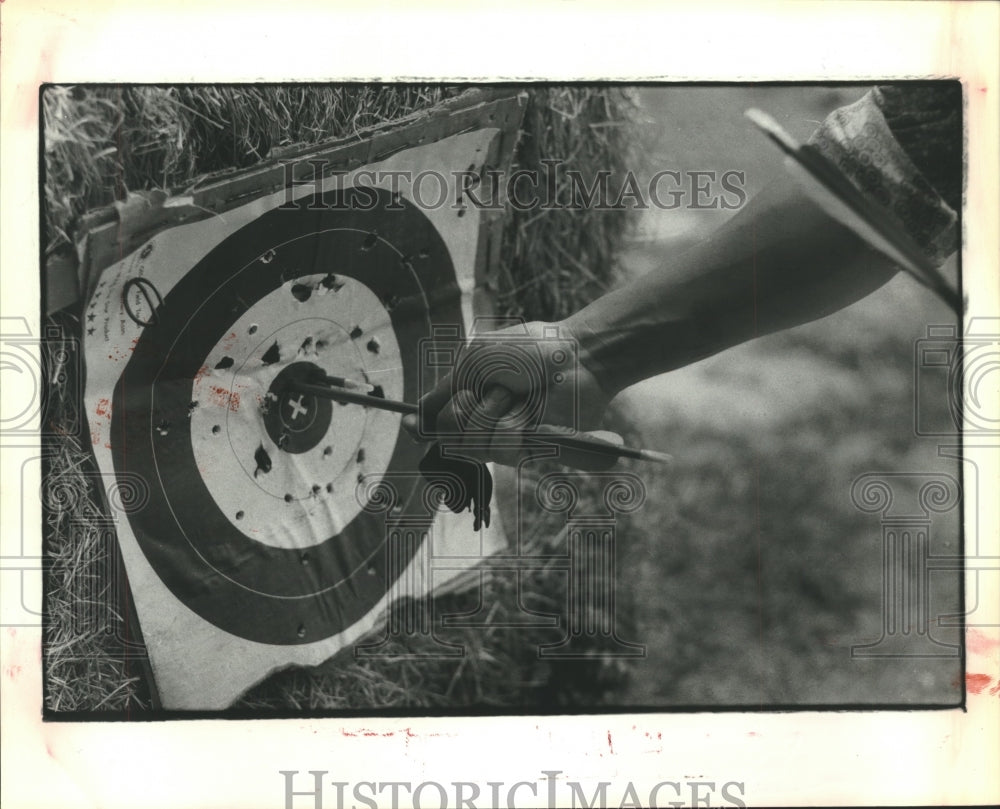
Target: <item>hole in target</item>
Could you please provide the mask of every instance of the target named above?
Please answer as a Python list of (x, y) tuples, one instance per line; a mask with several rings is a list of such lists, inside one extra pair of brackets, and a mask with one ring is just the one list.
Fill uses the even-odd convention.
[(321, 283), (326, 289), (337, 292), (344, 286), (344, 282), (339, 280), (335, 274), (331, 273), (322, 279)]
[(271, 347), (265, 352), (261, 359), (264, 365), (268, 365), (276, 363), (281, 360), (280, 349), (276, 340)]
[(255, 452), (254, 458), (256, 466), (253, 477), (257, 477), (259, 472), (266, 474), (270, 472), (272, 468), (272, 461), (269, 454), (263, 446), (261, 443)]

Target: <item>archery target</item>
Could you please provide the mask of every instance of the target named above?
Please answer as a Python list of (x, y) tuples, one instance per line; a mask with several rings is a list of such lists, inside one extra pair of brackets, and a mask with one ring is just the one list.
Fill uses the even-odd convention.
[[(354, 186), (351, 174), (325, 184), (318, 208), (311, 188), (297, 189), (291, 206), (284, 193), (272, 194), (221, 216), (164, 231), (104, 273), (86, 310), (88, 382), (85, 396), (97, 463), (119, 476), (137, 476), (146, 483), (141, 503), (118, 520), (119, 540), (161, 697), (166, 707), (220, 708), (275, 667), (319, 663), (372, 628), (396, 580), (418, 589), (441, 585), (505, 544), (500, 524), (475, 534), (470, 514), (427, 513), (418, 465), (425, 448), (402, 431), (399, 414), (302, 394), (293, 385), (316, 374), (352, 380), (388, 398), (418, 401), (421, 345), (440, 325), (468, 327), (476, 287), (481, 211), (424, 210), (403, 190)], [(437, 167), (483, 165), (497, 130), (478, 130), (398, 153), (371, 168)], [(411, 573), (426, 562), (428, 542), (407, 544), (405, 560), (392, 557), (386, 547), (387, 527), (399, 520), (433, 534), (434, 554), (449, 562), (432, 576)], [(399, 496), (389, 515), (365, 507), (363, 480), (390, 479)], [(206, 674), (200, 675), (184, 662), (196, 653)]]
[[(412, 204), (390, 205), (387, 191), (374, 210), (362, 210), (354, 188), (328, 194), (326, 210), (277, 208), (236, 232), (211, 251), (162, 300), (156, 325), (143, 330), (114, 394), (112, 427), (114, 468), (157, 480), (146, 508), (132, 520), (140, 546), (166, 585), (190, 608), (224, 631), (254, 641), (277, 644), (305, 643), (337, 634), (370, 610), (387, 589), (383, 527), (376, 516), (364, 512), (355, 491), (366, 470), (415, 470), (423, 448), (400, 432), (398, 414), (275, 392), (274, 381), (285, 370), (301, 364), (336, 376), (387, 384), (386, 396), (416, 400), (419, 340), (431, 337), (432, 323), (461, 324), (460, 296), (447, 248), (427, 218)], [(324, 410), (321, 428), (296, 453), (275, 441), (265, 422), (275, 410), (287, 428)], [(404, 504), (421, 481), (415, 474), (400, 497)], [(202, 301), (192, 313), (189, 301)]]

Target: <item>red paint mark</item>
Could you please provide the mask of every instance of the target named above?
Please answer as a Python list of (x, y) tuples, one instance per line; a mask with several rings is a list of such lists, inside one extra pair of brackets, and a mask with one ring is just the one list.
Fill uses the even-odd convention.
[(218, 407), (224, 408), (228, 407), (231, 411), (235, 412), (239, 409), (240, 401), (240, 394), (218, 386), (214, 386), (210, 388), (214, 394), (212, 397), (212, 403)]
[(613, 755), (614, 751), (612, 741), (612, 736), (610, 730), (607, 733), (607, 741), (609, 750)]
[(7, 667), (5, 672), (11, 680), (16, 680), (19, 675), (21, 674), (22, 670), (21, 666), (17, 665), (12, 665)]
[(995, 696), (1000, 694), (1000, 681), (998, 681), (997, 685), (990, 689), (989, 694)]
[(202, 365), (193, 377), (193, 381), (197, 384), (204, 376), (208, 374), (209, 370), (208, 365)]
[(751, 737), (755, 737), (758, 736), (757, 732), (754, 732), (752, 731), (747, 734)]
[(987, 92), (987, 87), (985, 86), (983, 86), (979, 88), (979, 92), (983, 94), (986, 94)]
[(989, 686), (991, 679), (989, 675), (983, 674), (973, 674), (966, 674), (966, 685), (968, 690), (974, 694), (980, 694)]
[(134, 351), (135, 345), (135, 340), (133, 344), (125, 349), (118, 346), (112, 346), (111, 349), (114, 353), (108, 355), (108, 359), (115, 361), (127, 360), (131, 352)]
[(994, 650), (1000, 647), (1000, 639), (992, 638), (973, 628), (968, 628), (966, 635), (966, 643), (969, 651), (981, 655), (987, 655)]
[(97, 416), (106, 416), (110, 419), (110, 401), (105, 398), (101, 398), (97, 404), (95, 410)]

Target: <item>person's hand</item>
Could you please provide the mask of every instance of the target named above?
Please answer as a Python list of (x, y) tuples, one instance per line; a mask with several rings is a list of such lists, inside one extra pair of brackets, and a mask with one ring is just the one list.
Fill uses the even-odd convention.
[[(532, 322), (474, 336), (460, 351), (451, 372), (420, 400), (420, 416), (406, 416), (402, 422), (411, 435), (421, 440), (438, 440), (450, 450), (478, 460), (514, 465), (527, 456), (537, 456), (550, 426), (582, 432), (598, 427), (609, 401), (581, 353), (575, 337), (564, 323)], [(613, 456), (559, 447), (558, 462), (584, 469), (606, 469), (616, 462)], [(620, 436), (598, 430), (590, 435), (622, 444)]]

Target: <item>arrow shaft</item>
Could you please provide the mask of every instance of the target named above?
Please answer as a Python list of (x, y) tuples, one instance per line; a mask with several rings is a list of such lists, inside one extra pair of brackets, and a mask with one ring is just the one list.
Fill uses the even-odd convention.
[[(553, 444), (575, 450), (635, 459), (662, 464), (669, 464), (673, 460), (670, 455), (656, 451), (619, 445), (590, 436), (570, 433), (569, 428), (546, 427), (536, 431), (508, 431), (503, 434), (503, 438), (519, 443)], [(416, 404), (369, 395), (335, 385), (325, 385), (297, 382), (290, 386), (293, 390), (345, 403), (358, 404), (377, 409), (409, 415), (417, 415), (420, 409)], [(556, 432), (563, 429), (567, 432)]]

